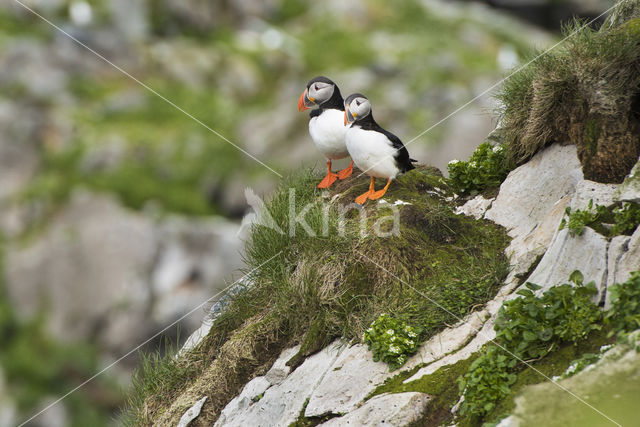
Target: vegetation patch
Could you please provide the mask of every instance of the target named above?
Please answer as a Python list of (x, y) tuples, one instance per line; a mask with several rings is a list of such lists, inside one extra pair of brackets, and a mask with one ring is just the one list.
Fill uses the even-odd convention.
[(517, 292), (521, 297), (505, 302), (500, 310), (494, 327), (497, 333), (494, 341), (472, 365), (460, 382), (460, 391), (466, 397), (461, 409), (462, 414), (481, 419), (493, 411), (500, 402), (505, 400), (512, 392), (511, 388), (517, 381), (517, 373), (526, 367), (522, 360), (540, 360), (564, 344), (576, 345), (585, 340), (591, 333), (602, 329), (602, 314), (596, 305), (591, 302), (591, 296), (597, 292), (594, 283), (584, 284), (582, 275), (576, 270), (569, 278), (575, 285), (565, 284), (551, 288), (539, 297), (533, 292), (541, 287), (530, 283), (526, 284), (527, 289), (522, 289)]
[(608, 207), (601, 205), (593, 206), (593, 200), (590, 200), (585, 210), (577, 209), (572, 211), (570, 207), (566, 207), (565, 215), (560, 224), (559, 229), (567, 228), (572, 236), (581, 235), (585, 227), (589, 227), (601, 234), (610, 237), (623, 234), (630, 235), (634, 232), (640, 223), (640, 205), (632, 202), (627, 202), (617, 203)]
[(640, 60), (640, 49), (637, 13), (623, 10), (628, 2), (623, 2), (598, 31), (577, 22), (567, 26), (563, 32), (569, 38), (551, 52), (538, 57), (539, 51), (531, 55), (538, 58), (506, 80), (498, 97), (501, 102), (502, 129), (509, 158), (517, 164), (525, 162), (545, 146), (553, 142), (576, 143), (585, 178), (600, 182), (620, 183), (634, 165), (640, 153), (640, 116), (638, 108), (640, 100), (640, 75), (637, 71)]
[(416, 352), (419, 347), (418, 339), (419, 330), (401, 319), (388, 315), (384, 313), (377, 318), (365, 332), (363, 336), (363, 341), (373, 353), (373, 360), (377, 361), (381, 360), (389, 365), (392, 370), (398, 368), (404, 364), (408, 357)]
[[(195, 351), (181, 356), (192, 367), (193, 377), (150, 390), (138, 389), (130, 407), (131, 419), (172, 424), (196, 400), (205, 395), (210, 396), (199, 419), (206, 426), (216, 419), (220, 411), (248, 380), (266, 371), (284, 346), (301, 343), (301, 351), (288, 362), (294, 367), (335, 339), (360, 340), (370, 325), (384, 313), (392, 313), (417, 335), (415, 343), (427, 339), (492, 298), (499, 288), (507, 272), (508, 262), (503, 253), (508, 240), (505, 231), (490, 222), (456, 215), (445, 196), (452, 193), (443, 178), (432, 169), (421, 167), (395, 181), (385, 197), (386, 203), (370, 203), (360, 208), (352, 203), (355, 197), (367, 189), (369, 180), (353, 178), (336, 184), (337, 197), (316, 188), (318, 178), (308, 171), (288, 178), (267, 204), (267, 210), (277, 228), (254, 224), (246, 250), (250, 286), (233, 296), (224, 312), (215, 320), (211, 332)], [(138, 382), (154, 376), (154, 372), (140, 372)]]
[(640, 329), (640, 270), (631, 273), (630, 277), (626, 282), (619, 284), (615, 284), (610, 287), (611, 308), (608, 312), (606, 317), (612, 328), (612, 333), (621, 333), (633, 331)]
[(457, 192), (461, 194), (473, 196), (485, 190), (499, 187), (509, 173), (514, 167), (507, 158), (505, 149), (503, 145), (495, 145), (485, 142), (478, 146), (468, 161), (453, 160), (449, 162), (447, 166), (449, 174), (449, 182), (452, 188)]

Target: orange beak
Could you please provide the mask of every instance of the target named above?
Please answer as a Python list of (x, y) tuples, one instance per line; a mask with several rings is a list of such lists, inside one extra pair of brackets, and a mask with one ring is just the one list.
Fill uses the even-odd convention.
[(348, 121), (347, 114), (347, 110), (345, 110), (344, 115), (344, 125), (346, 126)]
[(307, 89), (305, 89), (300, 97), (298, 104), (298, 109), (300, 112), (310, 108), (307, 104), (306, 99)]

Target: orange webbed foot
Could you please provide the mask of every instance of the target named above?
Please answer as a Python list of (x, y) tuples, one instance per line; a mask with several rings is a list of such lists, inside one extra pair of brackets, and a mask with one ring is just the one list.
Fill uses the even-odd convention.
[(371, 195), (375, 193), (375, 181), (374, 177), (370, 177), (370, 186), (368, 191), (362, 194), (355, 199), (355, 203), (362, 205), (366, 202), (367, 199), (371, 198)]
[(369, 199), (374, 200), (380, 199), (380, 198), (384, 196), (388, 189), (392, 180), (390, 178), (384, 188), (378, 191), (374, 191), (369, 197)]
[(347, 178), (352, 175), (353, 171), (353, 160), (352, 160), (349, 166), (346, 168), (338, 172), (337, 175), (340, 180), (343, 180)]
[(356, 196), (355, 203), (356, 203), (360, 205), (363, 205), (366, 201), (370, 197), (372, 193), (369, 190), (361, 195), (357, 197)]
[(317, 186), (317, 188), (325, 189), (328, 188), (338, 179), (338, 175), (334, 173), (328, 173), (325, 177)]

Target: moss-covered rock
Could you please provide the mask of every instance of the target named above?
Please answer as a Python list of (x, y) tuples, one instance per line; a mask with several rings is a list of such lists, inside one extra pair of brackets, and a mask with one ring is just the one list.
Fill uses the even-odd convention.
[[(368, 180), (356, 171), (352, 178), (339, 183), (330, 193), (323, 193), (315, 187), (319, 179), (308, 173), (298, 174), (289, 178), (266, 206), (278, 228), (254, 225), (247, 247), (248, 268), (257, 268), (250, 276), (253, 285), (234, 296), (224, 313), (216, 320), (209, 335), (194, 352), (181, 356), (195, 367), (184, 382), (173, 383), (165, 389), (157, 388), (140, 400), (141, 406), (132, 408), (138, 419), (143, 415), (150, 422), (175, 422), (184, 410), (204, 395), (210, 396), (199, 419), (206, 424), (216, 419), (221, 409), (247, 381), (264, 371), (266, 365), (273, 361), (284, 345), (303, 343), (301, 350), (289, 364), (295, 367), (308, 356), (339, 337), (358, 341), (374, 319), (386, 312), (399, 316), (422, 331), (418, 339), (427, 339), (492, 298), (499, 288), (509, 265), (503, 251), (508, 241), (505, 231), (490, 222), (454, 214), (452, 203), (446, 200), (450, 191), (440, 173), (424, 166), (394, 181), (382, 203), (369, 201), (363, 208), (353, 204), (353, 199), (368, 188)], [(278, 320), (265, 337), (260, 333), (250, 334), (242, 340), (243, 351), (234, 355), (225, 350), (235, 342), (237, 337), (247, 335), (248, 319), (257, 317)], [(176, 402), (167, 413), (167, 402)], [(278, 342), (273, 346), (265, 346), (265, 342)]]

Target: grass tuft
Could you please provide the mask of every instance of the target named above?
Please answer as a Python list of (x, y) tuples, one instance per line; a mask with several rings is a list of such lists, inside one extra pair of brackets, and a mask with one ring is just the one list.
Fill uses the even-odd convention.
[[(640, 22), (637, 17), (620, 24), (621, 17), (595, 30), (576, 20), (565, 27), (564, 34), (570, 37), (553, 51), (540, 57), (505, 81), (497, 97), (500, 101), (504, 141), (507, 146), (510, 159), (518, 164), (525, 162), (547, 145), (554, 142), (576, 144), (586, 178), (600, 182), (621, 182), (637, 160), (640, 150), (640, 140), (636, 137), (640, 131), (640, 115), (638, 107), (640, 100), (640, 32), (636, 31)], [(633, 12), (617, 16), (634, 17)]]

